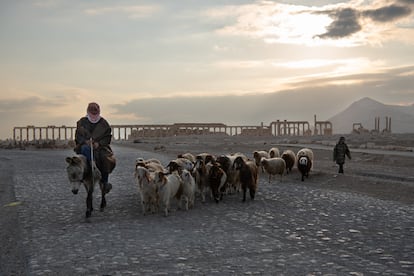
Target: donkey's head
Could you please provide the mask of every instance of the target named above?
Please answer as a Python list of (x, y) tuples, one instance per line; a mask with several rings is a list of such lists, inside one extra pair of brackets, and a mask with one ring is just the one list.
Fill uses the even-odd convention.
[(66, 169), (69, 181), (70, 182), (73, 194), (77, 194), (82, 183), (83, 182), (84, 174), (87, 164), (86, 159), (85, 157), (81, 155), (77, 155), (77, 156), (70, 157), (66, 157), (66, 161), (68, 165)]

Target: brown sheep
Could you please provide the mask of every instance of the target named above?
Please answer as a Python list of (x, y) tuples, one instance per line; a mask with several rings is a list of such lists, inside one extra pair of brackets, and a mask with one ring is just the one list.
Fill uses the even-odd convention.
[(264, 172), (264, 168), (261, 165), (261, 159), (264, 158), (269, 158), (269, 153), (267, 151), (262, 150), (258, 151), (254, 151), (253, 153), (253, 157), (255, 161), (257, 167), (261, 168), (261, 171)]
[(221, 168), (219, 163), (213, 163), (209, 171), (208, 178), (209, 183), (212, 195), (217, 204), (223, 197), (224, 188), (227, 178), (225, 171)]
[(282, 152), (281, 158), (285, 160), (286, 166), (286, 171), (287, 175), (291, 171), (294, 166), (296, 162), (296, 157), (295, 153), (291, 150), (286, 150)]
[(240, 173), (240, 180), (242, 188), (243, 194), (243, 202), (247, 201), (246, 200), (246, 196), (247, 188), (249, 189), (250, 197), (253, 200), (258, 187), (258, 169), (255, 163), (255, 162), (250, 160), (246, 161), (241, 157), (240, 156), (235, 159), (235, 160), (233, 165), (235, 169), (239, 171)]

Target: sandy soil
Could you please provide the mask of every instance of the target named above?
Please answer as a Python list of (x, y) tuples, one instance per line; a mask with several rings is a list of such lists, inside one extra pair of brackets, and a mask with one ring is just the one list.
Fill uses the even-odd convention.
[(345, 175), (337, 175), (337, 168), (332, 159), (332, 149), (340, 136), (288, 137), (239, 137), (217, 136), (194, 136), (162, 138), (145, 138), (131, 142), (123, 142), (122, 145), (147, 151), (161, 153), (173, 158), (178, 154), (188, 152), (195, 154), (207, 152), (217, 155), (241, 152), (252, 158), (254, 150), (267, 150), (273, 147), (278, 147), (281, 152), (286, 149), (291, 149), (295, 152), (305, 146), (313, 149), (315, 156), (314, 168), (309, 178), (301, 183), (299, 174), (295, 169), (292, 174), (286, 177), (290, 181), (299, 185), (309, 185), (325, 189), (346, 191), (363, 194), (380, 199), (396, 201), (406, 204), (414, 204), (414, 174), (411, 170), (414, 166), (414, 134), (384, 135), (345, 135), (347, 143), (351, 150), (352, 160), (347, 160), (345, 166)]

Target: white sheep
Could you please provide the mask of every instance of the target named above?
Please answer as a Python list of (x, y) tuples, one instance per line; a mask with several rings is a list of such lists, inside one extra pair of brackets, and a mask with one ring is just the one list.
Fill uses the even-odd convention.
[(283, 174), (286, 168), (286, 165), (285, 160), (279, 157), (276, 157), (272, 158), (262, 158), (261, 163), (265, 171), (268, 173), (269, 177), (269, 182), (270, 184), (272, 174), (273, 175), (280, 175), (282, 181)]
[(185, 158), (189, 160), (193, 163), (195, 163), (196, 159), (194, 155), (191, 153), (190, 153), (186, 152), (188, 153), (179, 154), (178, 153), (177, 158)]
[(146, 168), (141, 166), (137, 166), (135, 170), (135, 180), (138, 187), (138, 190), (140, 194), (142, 209), (144, 215), (146, 215), (147, 211), (154, 213), (158, 210), (158, 190), (153, 180), (153, 176), (151, 172)]
[(159, 171), (164, 171), (164, 168), (159, 160), (154, 158), (148, 159), (146, 160), (142, 158), (137, 158), (135, 162), (136, 169), (139, 166), (147, 168), (148, 170), (152, 172)]
[(188, 209), (194, 207), (195, 189), (195, 180), (190, 171), (189, 171), (185, 169), (181, 172), (182, 185), (183, 189), (181, 199), (181, 204), (184, 200), (185, 208), (186, 210), (190, 210)]
[(269, 158), (280, 157), (280, 152), (278, 148), (277, 147), (273, 147), (268, 151), (269, 154)]
[(154, 176), (154, 182), (158, 188), (159, 197), (160, 201), (160, 205), (163, 205), (164, 209), (165, 216), (168, 216), (168, 212), (170, 208), (170, 202), (172, 198), (176, 198), (178, 204), (180, 203), (182, 191), (182, 182), (181, 178), (176, 171), (172, 173), (167, 175), (163, 172), (156, 172)]

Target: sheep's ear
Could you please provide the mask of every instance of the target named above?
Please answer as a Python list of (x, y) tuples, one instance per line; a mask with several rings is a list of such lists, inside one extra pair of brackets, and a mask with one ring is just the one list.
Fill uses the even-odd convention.
[(167, 183), (167, 179), (164, 173), (163, 172), (159, 172), (159, 176), (162, 180), (162, 185), (165, 185)]
[(65, 159), (68, 164), (72, 164), (73, 161), (71, 157), (66, 157)]

